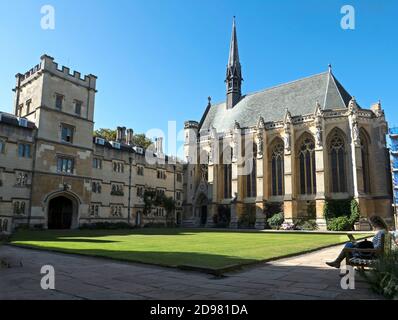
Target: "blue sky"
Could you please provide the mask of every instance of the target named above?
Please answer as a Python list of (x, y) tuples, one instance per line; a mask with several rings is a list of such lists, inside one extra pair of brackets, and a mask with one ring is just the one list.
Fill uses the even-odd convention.
[[(133, 128), (137, 132), (145, 132), (152, 128), (160, 128), (166, 132), (168, 120), (176, 120), (180, 130), (187, 119), (200, 120), (210, 95), (216, 103), (226, 98), (224, 81), (233, 15), (237, 16), (239, 46), (244, 78), (243, 92), (247, 93), (325, 71), (330, 62), (333, 66), (333, 72), (350, 93), (356, 96), (361, 106), (366, 107), (381, 99), (390, 125), (398, 125), (398, 115), (396, 108), (398, 46), (397, 42), (398, 6), (395, 0), (328, 1), (204, 0), (148, 0), (144, 1), (68, 0), (15, 0), (0, 2), (0, 109), (11, 113), (13, 96), (11, 90), (15, 83), (15, 73), (26, 71), (38, 63), (43, 52), (53, 56), (60, 65), (66, 65), (85, 74), (92, 73), (99, 77), (95, 117), (97, 128), (122, 125)], [(56, 28), (52, 31), (45, 31), (40, 28), (41, 7), (47, 4), (54, 5), (56, 12)], [(340, 27), (341, 7), (346, 4), (353, 5), (356, 11), (356, 30), (344, 30)]]

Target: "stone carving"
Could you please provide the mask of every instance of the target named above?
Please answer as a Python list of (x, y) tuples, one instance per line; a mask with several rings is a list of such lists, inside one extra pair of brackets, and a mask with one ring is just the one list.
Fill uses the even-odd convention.
[(288, 130), (285, 129), (285, 133), (284, 140), (285, 150), (288, 152), (292, 151), (291, 150), (291, 136), (290, 129)]
[(236, 162), (238, 158), (238, 150), (239, 146), (238, 139), (238, 134), (235, 133), (233, 136), (232, 147), (232, 162)]
[(263, 118), (263, 117), (260, 116), (260, 117), (257, 128), (257, 155), (260, 160), (263, 156), (264, 150), (264, 142), (263, 135), (265, 126), (265, 122)]
[(207, 182), (208, 180), (208, 169), (207, 165), (203, 164), (201, 164), (200, 167), (200, 171), (202, 180)]
[(355, 122), (353, 122), (352, 127), (352, 133), (353, 137), (352, 137), (355, 144), (358, 145), (360, 144), (360, 136), (358, 124), (355, 120)]
[(241, 135), (241, 131), (240, 124), (236, 121), (235, 120), (234, 133), (233, 131), (232, 144), (232, 161), (234, 162), (238, 160), (238, 151), (240, 147), (239, 140)]
[(18, 173), (16, 179), (16, 184), (17, 186), (22, 187), (26, 186), (28, 182), (28, 175), (25, 173)]
[(209, 145), (210, 147), (208, 157), (209, 164), (213, 164), (214, 158), (214, 142), (211, 142), (210, 140)]
[(356, 105), (355, 100), (351, 100), (350, 102), (350, 106), (349, 108), (351, 113), (351, 117), (352, 129), (351, 127), (352, 134), (352, 138), (354, 142), (355, 145), (360, 145), (360, 136), (358, 123), (357, 116), (357, 110), (355, 107)]
[(286, 152), (290, 152), (291, 150), (291, 130), (292, 118), (290, 113), (288, 109), (286, 109), (286, 111), (284, 121), (284, 130), (285, 128), (284, 143)]
[(323, 143), (322, 142), (322, 130), (321, 126), (317, 126), (316, 129), (315, 137), (316, 139), (316, 144), (318, 147), (322, 147)]
[(264, 150), (263, 145), (264, 147), (263, 130), (259, 130), (257, 134), (257, 156), (260, 160), (263, 156)]
[(357, 105), (355, 97), (352, 97), (352, 98), (349, 103), (348, 110), (349, 108), (350, 113), (355, 113), (358, 109), (358, 105)]
[(316, 144), (318, 147), (322, 147), (323, 145), (322, 123), (322, 118), (323, 114), (322, 113), (321, 106), (317, 100), (314, 116), (315, 116), (315, 125), (316, 129), (315, 136)]
[(210, 147), (209, 154), (209, 164), (213, 164), (214, 162), (215, 145), (218, 141), (217, 133), (216, 129), (212, 126), (210, 130), (210, 136), (209, 143)]

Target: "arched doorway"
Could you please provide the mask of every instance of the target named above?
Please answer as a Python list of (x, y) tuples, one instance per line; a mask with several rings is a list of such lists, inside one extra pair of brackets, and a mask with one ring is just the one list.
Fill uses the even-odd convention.
[(48, 229), (71, 229), (72, 227), (74, 208), (73, 202), (71, 199), (61, 196), (59, 196), (50, 200), (48, 210)]
[(200, 226), (204, 226), (207, 224), (208, 216), (208, 200), (205, 194), (201, 192), (197, 198), (195, 206), (196, 210), (196, 216), (200, 217), (199, 218), (199, 220)]
[(207, 205), (202, 205), (201, 208), (201, 213), (200, 220), (201, 226), (205, 226), (207, 223), (208, 214)]

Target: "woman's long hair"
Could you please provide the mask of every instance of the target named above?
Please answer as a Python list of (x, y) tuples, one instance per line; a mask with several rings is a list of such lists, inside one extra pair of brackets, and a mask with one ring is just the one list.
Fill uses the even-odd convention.
[(389, 229), (388, 225), (387, 224), (384, 220), (384, 219), (378, 216), (371, 216), (369, 219), (370, 222), (373, 228), (383, 229), (388, 231)]

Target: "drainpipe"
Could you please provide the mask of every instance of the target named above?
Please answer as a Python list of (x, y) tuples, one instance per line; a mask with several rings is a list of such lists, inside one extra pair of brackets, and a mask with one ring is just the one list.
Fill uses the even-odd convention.
[(30, 195), (29, 206), (28, 219), (28, 223), (27, 221), (28, 228), (30, 228), (31, 216), (32, 206), (32, 202), (34, 182), (34, 177), (36, 160), (37, 148), (37, 144), (38, 128), (36, 128), (35, 131), (34, 138), (33, 136), (34, 141), (33, 146), (34, 146), (33, 150), (32, 161), (32, 171), (31, 178)]
[(176, 209), (176, 166), (174, 163), (173, 167), (174, 171), (174, 211), (173, 209), (174, 213), (173, 215), (174, 215), (175, 222), (177, 225)]
[(129, 187), (128, 204), (128, 224), (130, 224), (131, 216), (131, 196), (132, 178), (132, 158), (130, 155), (129, 160)]
[(15, 116), (18, 116), (18, 112), (20, 97), (20, 91), (21, 79), (22, 75), (21, 74), (17, 74), (16, 76), (18, 79), (17, 83), (17, 87), (15, 89), (16, 94), (15, 111)]

